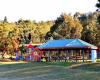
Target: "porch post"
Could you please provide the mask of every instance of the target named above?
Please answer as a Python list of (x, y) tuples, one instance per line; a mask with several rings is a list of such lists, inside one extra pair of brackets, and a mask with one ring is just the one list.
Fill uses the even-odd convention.
[(65, 50), (65, 63), (67, 59), (67, 50)]
[(75, 51), (75, 55), (76, 61), (77, 63), (77, 58), (78, 54), (77, 56), (77, 51)]
[(58, 55), (59, 63), (60, 61), (60, 55), (61, 51), (59, 49)]
[(83, 56), (82, 60), (83, 58), (83, 64), (84, 62), (84, 50), (82, 50), (82, 58)]
[(92, 49), (91, 52), (91, 57), (92, 63), (96, 62), (97, 56), (97, 51)]
[(48, 54), (48, 59), (49, 63), (51, 60), (50, 57), (51, 59), (50, 53), (51, 55), (51, 51), (49, 51)]

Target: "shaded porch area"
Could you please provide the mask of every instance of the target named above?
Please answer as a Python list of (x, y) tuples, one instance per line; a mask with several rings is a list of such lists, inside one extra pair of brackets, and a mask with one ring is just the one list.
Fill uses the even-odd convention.
[(68, 49), (44, 49), (42, 50), (44, 55), (43, 58), (47, 59), (45, 60), (48, 61), (54, 61), (67, 62), (84, 62), (91, 61), (91, 50), (89, 49), (70, 49), (66, 48)]

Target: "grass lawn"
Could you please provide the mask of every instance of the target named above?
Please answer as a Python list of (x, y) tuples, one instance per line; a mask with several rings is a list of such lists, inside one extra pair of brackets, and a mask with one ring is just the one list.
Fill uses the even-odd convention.
[(60, 62), (52, 63), (43, 63), (37, 62), (39, 63), (34, 62), (32, 63), (24, 63), (12, 64), (0, 65), (0, 80), (100, 80), (100, 63), (91, 64), (87, 64), (76, 67), (71, 67), (70, 69), (70, 66), (77, 65), (79, 64), (71, 63), (66, 63), (68, 62), (64, 63), (65, 62), (61, 63), (62, 62), (58, 63)]

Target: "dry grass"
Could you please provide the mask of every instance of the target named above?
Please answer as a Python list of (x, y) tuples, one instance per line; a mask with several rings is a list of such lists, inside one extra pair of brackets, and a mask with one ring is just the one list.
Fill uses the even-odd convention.
[[(58, 63), (26, 63), (14, 64), (0, 65), (0, 80), (100, 80), (100, 63), (96, 64), (89, 64), (82, 66), (74, 67), (72, 68), (68, 67), (73, 65), (73, 63), (62, 63), (56, 62)], [(76, 65), (75, 62), (74, 65)]]
[(0, 62), (0, 65), (12, 64), (23, 63), (27, 63), (23, 61), (18, 61), (20, 62)]

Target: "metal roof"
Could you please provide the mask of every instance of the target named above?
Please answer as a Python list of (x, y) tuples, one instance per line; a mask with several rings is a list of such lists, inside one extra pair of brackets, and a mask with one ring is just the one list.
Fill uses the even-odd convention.
[(97, 49), (97, 47), (91, 44), (79, 39), (65, 39), (63, 40), (50, 40), (45, 43), (41, 44), (43, 45), (38, 46), (38, 48), (43, 49), (57, 48), (72, 48), (70, 47), (75, 48), (87, 48), (85, 47), (93, 49)]

